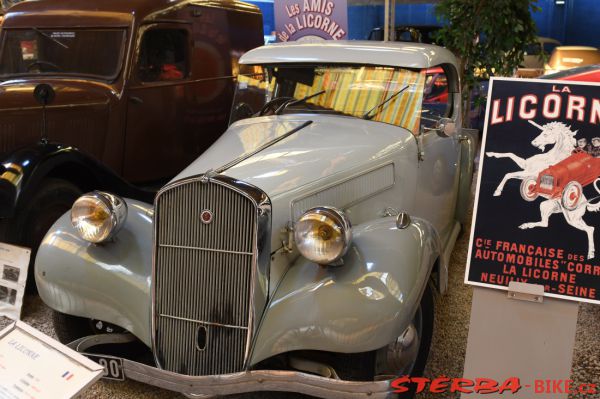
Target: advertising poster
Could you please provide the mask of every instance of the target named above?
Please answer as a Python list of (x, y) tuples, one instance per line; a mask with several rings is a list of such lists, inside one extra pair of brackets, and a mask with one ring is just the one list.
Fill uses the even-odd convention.
[(600, 303), (600, 193), (600, 85), (587, 83), (499, 78), (493, 78), (490, 83), (485, 129), (480, 157), (480, 166), (465, 282), (469, 284), (506, 289), (510, 281), (544, 285), (547, 296), (586, 302)]
[(348, 26), (347, 5), (347, 0), (278, 0), (274, 2), (275, 24), (277, 41), (282, 42), (312, 39), (318, 38), (328, 40), (340, 40), (347, 39)]

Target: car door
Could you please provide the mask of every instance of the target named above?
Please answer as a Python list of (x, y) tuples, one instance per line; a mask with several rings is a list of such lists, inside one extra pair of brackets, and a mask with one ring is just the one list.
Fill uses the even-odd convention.
[(417, 192), (419, 214), (434, 224), (442, 236), (448, 231), (454, 218), (456, 199), (456, 189), (458, 182), (459, 147), (458, 133), (451, 137), (442, 136), (434, 128), (441, 118), (450, 118), (458, 122), (459, 118), (458, 95), (451, 88), (455, 86), (449, 82), (448, 66), (428, 69), (421, 114), (421, 134), (418, 139), (421, 147), (422, 159), (419, 165)]
[(185, 115), (186, 111), (186, 92), (190, 79), (191, 32), (188, 24), (168, 23), (161, 23), (142, 26), (139, 33), (138, 46), (135, 52), (131, 83), (127, 93), (128, 98), (125, 149), (123, 165), (123, 174), (126, 179), (133, 182), (145, 182), (158, 180), (172, 176), (182, 169), (187, 161), (184, 136), (186, 129)]

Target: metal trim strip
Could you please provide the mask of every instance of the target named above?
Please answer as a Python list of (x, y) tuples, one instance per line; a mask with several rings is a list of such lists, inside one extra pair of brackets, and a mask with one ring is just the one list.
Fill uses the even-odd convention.
[(249, 328), (247, 327), (223, 324), (192, 319), (180, 317), (164, 314), (159, 314), (160, 318), (161, 317), (169, 318), (177, 320), (186, 321), (199, 324), (226, 328), (233, 328), (237, 329), (248, 330)]
[(309, 120), (294, 128), (288, 132), (282, 135), (277, 137), (254, 150), (237, 158), (230, 162), (218, 168), (214, 172), (219, 174), (236, 165), (257, 154), (268, 148), (273, 145), (283, 140), (313, 123), (313, 121)]
[(198, 247), (183, 246), (166, 244), (159, 244), (159, 247), (169, 248), (186, 249), (204, 251), (212, 252), (225, 253), (231, 254), (246, 255), (253, 255), (253, 253), (249, 252), (223, 250)]

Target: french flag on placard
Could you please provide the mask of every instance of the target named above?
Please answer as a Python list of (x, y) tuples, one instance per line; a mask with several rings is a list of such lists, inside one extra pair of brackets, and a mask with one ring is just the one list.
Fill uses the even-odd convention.
[(66, 371), (61, 377), (67, 380), (67, 381), (71, 379), (74, 375), (74, 374), (68, 371)]

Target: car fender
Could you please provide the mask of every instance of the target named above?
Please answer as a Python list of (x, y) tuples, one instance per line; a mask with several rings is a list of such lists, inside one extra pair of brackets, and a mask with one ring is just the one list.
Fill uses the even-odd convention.
[(133, 200), (127, 199), (128, 215), (122, 228), (112, 241), (100, 245), (87, 242), (80, 238), (72, 227), (68, 213), (58, 219), (43, 240), (38, 252), (35, 263), (35, 278), (40, 297), (49, 307), (66, 314), (105, 321), (123, 327), (135, 335), (147, 345), (151, 347), (150, 328), (151, 302), (150, 288), (152, 261), (152, 230), (153, 207), (149, 204)]
[(441, 249), (438, 234), (429, 222), (415, 217), (406, 229), (397, 229), (395, 217), (387, 217), (353, 227), (353, 244), (343, 259), (344, 265), (323, 267), (300, 257), (289, 267), (268, 303), (255, 336), (250, 364), (255, 364), (274, 355), (295, 350), (318, 350), (331, 352), (354, 353), (375, 350), (381, 348), (397, 339), (411, 322)]
[[(69, 180), (69, 176), (79, 175), (85, 177), (75, 183), (83, 190), (101, 189), (110, 191), (125, 196), (149, 202), (153, 202), (153, 193), (141, 190), (127, 183), (105, 165), (80, 151), (76, 148), (58, 143), (40, 143), (35, 145), (16, 150), (0, 158), (0, 218), (9, 218), (15, 216), (24, 205), (35, 193), (45, 178), (49, 176), (60, 177)], [(60, 175), (61, 170), (66, 176)]]

